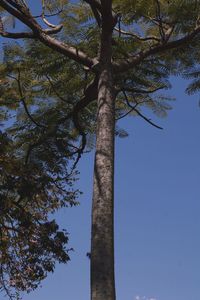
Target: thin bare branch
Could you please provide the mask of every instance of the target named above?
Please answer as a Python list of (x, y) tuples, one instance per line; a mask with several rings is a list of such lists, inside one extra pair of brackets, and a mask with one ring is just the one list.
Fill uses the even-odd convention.
[(60, 25), (55, 25), (51, 23), (46, 19), (45, 12), (46, 9), (45, 4), (45, 0), (42, 0), (42, 15), (41, 16), (43, 21), (48, 27), (56, 29), (55, 28), (62, 26), (61, 27), (61, 28), (64, 26)]
[[(134, 111), (142, 118), (148, 123), (153, 126), (159, 129), (163, 129), (163, 128), (157, 125), (148, 118), (141, 113), (136, 107), (136, 105), (134, 106), (131, 105), (125, 91), (122, 91), (125, 98), (127, 105), (132, 109), (127, 113), (131, 113), (129, 112)], [(139, 103), (136, 102), (137, 106)]]
[(17, 39), (21, 39), (28, 38), (26, 39), (32, 38), (30, 39), (34, 38), (34, 34), (26, 32), (14, 33), (3, 31), (4, 32), (0, 31), (0, 35), (5, 38)]
[(25, 97), (23, 93), (22, 87), (21, 84), (21, 73), (19, 69), (18, 70), (18, 76), (17, 78), (11, 75), (6, 75), (9, 77), (13, 79), (17, 82), (19, 94), (20, 95), (20, 99), (23, 105), (25, 111), (28, 117), (37, 127), (45, 128), (47, 127), (39, 123), (34, 119), (30, 113), (26, 104)]
[(133, 111), (134, 111), (136, 107), (138, 104), (135, 105), (135, 106), (131, 108), (128, 112), (115, 119), (117, 121), (124, 118), (128, 115)]
[[(57, 16), (63, 12), (63, 8), (61, 8), (61, 9), (56, 12), (57, 13), (47, 14), (45, 12), (44, 16), (46, 17), (50, 17)], [(38, 19), (36, 18), (41, 18), (43, 14), (39, 14), (41, 15), (34, 15), (33, 18)]]
[(119, 90), (124, 90), (128, 92), (139, 94), (150, 94), (158, 91), (159, 90), (166, 88), (166, 85), (165, 85), (152, 89), (148, 90), (133, 88), (127, 87), (125, 86), (121, 89)]
[(61, 96), (57, 91), (51, 79), (47, 74), (46, 77), (51, 86), (53, 91), (58, 98), (62, 101), (69, 104), (73, 104), (69, 102), (70, 101), (66, 99)]
[(152, 36), (142, 37), (138, 35), (131, 32), (126, 31), (122, 30), (119, 28), (116, 27), (113, 29), (123, 35), (130, 36), (138, 40), (143, 41), (156, 40), (154, 41), (160, 42), (160, 39), (155, 36)]

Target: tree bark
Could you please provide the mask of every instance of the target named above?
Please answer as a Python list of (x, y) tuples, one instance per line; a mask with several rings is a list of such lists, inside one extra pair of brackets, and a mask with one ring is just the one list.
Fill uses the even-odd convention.
[(112, 36), (112, 32), (103, 31), (102, 36), (100, 54), (100, 72), (98, 90), (98, 106), (97, 121), (96, 144), (95, 162), (94, 171), (93, 204), (92, 211), (92, 233), (91, 256), (91, 300), (115, 300), (114, 260), (114, 228), (113, 223), (114, 207), (113, 203), (114, 197), (114, 140), (115, 118), (115, 95), (113, 87), (113, 80), (111, 59), (112, 53), (111, 54), (112, 48), (111, 42)]
[(92, 237), (91, 260), (91, 300), (115, 300), (114, 271), (114, 239), (113, 220), (114, 176), (114, 114), (114, 94), (112, 90), (112, 79), (110, 70), (104, 69), (101, 73), (99, 84), (99, 91), (98, 108), (99, 106), (97, 125), (97, 134), (95, 160), (93, 197), (92, 220)]

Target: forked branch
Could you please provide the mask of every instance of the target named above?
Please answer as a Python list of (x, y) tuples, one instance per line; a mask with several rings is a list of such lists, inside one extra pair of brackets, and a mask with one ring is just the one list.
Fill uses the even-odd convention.
[(1, 7), (14, 17), (16, 18), (29, 28), (32, 32), (25, 32), (13, 33), (5, 32), (3, 27), (2, 19), (0, 25), (0, 35), (5, 37), (14, 39), (25, 38), (31, 38), (39, 40), (44, 44), (50, 48), (83, 65), (89, 68), (92, 68), (96, 61), (88, 56), (87, 54), (80, 50), (66, 43), (64, 43), (50, 36), (52, 34), (58, 33), (62, 29), (62, 25), (57, 26), (52, 24), (47, 21), (44, 15), (43, 16), (45, 21), (48, 25), (49, 29), (43, 29), (31, 13), (29, 9), (25, 6), (20, 5), (18, 2), (10, 0), (0, 0), (0, 7)]

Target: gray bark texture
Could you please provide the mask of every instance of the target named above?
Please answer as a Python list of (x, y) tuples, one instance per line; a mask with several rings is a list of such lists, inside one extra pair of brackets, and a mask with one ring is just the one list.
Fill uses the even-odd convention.
[(114, 141), (115, 119), (115, 95), (113, 87), (113, 79), (111, 59), (112, 55), (112, 31), (107, 26), (102, 32), (100, 55), (100, 72), (98, 90), (98, 106), (97, 121), (96, 144), (95, 162), (94, 171), (93, 204), (92, 211), (92, 233), (91, 256), (91, 300), (116, 300), (115, 291), (114, 268), (114, 228), (113, 223), (114, 207), (113, 203), (114, 197)]
[(97, 135), (95, 161), (93, 198), (92, 219), (92, 237), (91, 260), (91, 300), (115, 300), (114, 273), (114, 254), (113, 219), (114, 175), (114, 96), (107, 83), (111, 80), (111, 75), (108, 70), (104, 70), (101, 75), (99, 85), (99, 107), (97, 129)]

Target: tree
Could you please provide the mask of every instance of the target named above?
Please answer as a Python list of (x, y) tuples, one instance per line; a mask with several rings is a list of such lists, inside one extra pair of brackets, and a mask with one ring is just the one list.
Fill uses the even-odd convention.
[[(44, 135), (48, 137), (54, 137), (54, 141), (63, 140), (58, 149), (68, 149), (67, 157), (71, 154), (72, 148), (76, 148), (72, 155), (77, 154), (77, 162), (85, 149), (87, 138), (87, 131), (96, 131), (96, 140), (94, 178), (92, 221), (91, 270), (91, 300), (115, 300), (114, 269), (113, 210), (114, 162), (114, 141), (116, 120), (134, 112), (151, 124), (159, 127), (141, 113), (141, 107), (145, 106), (150, 108), (158, 114), (164, 115), (169, 108), (168, 104), (164, 101), (169, 99), (158, 93), (161, 89), (170, 87), (168, 79), (171, 74), (183, 74), (191, 73), (198, 62), (197, 54), (199, 50), (198, 38), (200, 33), (199, 16), (200, 9), (199, 1), (168, 1), (151, 0), (133, 1), (89, 0), (73, 2), (61, 1), (42, 1), (41, 9), (42, 13), (35, 17), (28, 6), (24, 1), (0, 0), (0, 5), (3, 14), (12, 16), (28, 27), (28, 31), (20, 32), (7, 32), (4, 27), (5, 19), (1, 18), (0, 34), (5, 38), (34, 40), (43, 45), (41, 49), (46, 46), (53, 51), (62, 54), (69, 65), (74, 65), (79, 73), (79, 79), (77, 83), (78, 92), (73, 91), (76, 97), (71, 107), (67, 107), (65, 116), (57, 116), (53, 118), (54, 123), (53, 131), (48, 118), (48, 123), (37, 125), (47, 126), (42, 132), (41, 138), (31, 150), (43, 145)], [(53, 73), (48, 70), (46, 79), (53, 90), (53, 96), (63, 98), (63, 88), (56, 81), (56, 88), (52, 79)], [(81, 138), (80, 146), (66, 142), (65, 136), (72, 138), (72, 130), (76, 131), (76, 141)], [(57, 12), (63, 25), (55, 25), (46, 20)], [(18, 68), (14, 73), (18, 72), (14, 79), (18, 84), (20, 98), (24, 100), (23, 92), (20, 82), (20, 72)], [(59, 130), (68, 120), (70, 124), (70, 130), (61, 134)], [(43, 29), (38, 17), (47, 25), (49, 29)], [(38, 93), (42, 91), (32, 88), (32, 92)], [(92, 106), (94, 104), (91, 111), (86, 112), (87, 108)], [(26, 102), (22, 101), (27, 112)], [(85, 78), (88, 85), (83, 84)], [(95, 125), (95, 110), (97, 120)], [(49, 71), (52, 76), (47, 76)], [(81, 98), (81, 90), (84, 94)], [(35, 111), (35, 117), (39, 116)], [(28, 157), (32, 154), (28, 151)], [(67, 99), (68, 105), (71, 100)], [(34, 120), (28, 112), (30, 118)]]

